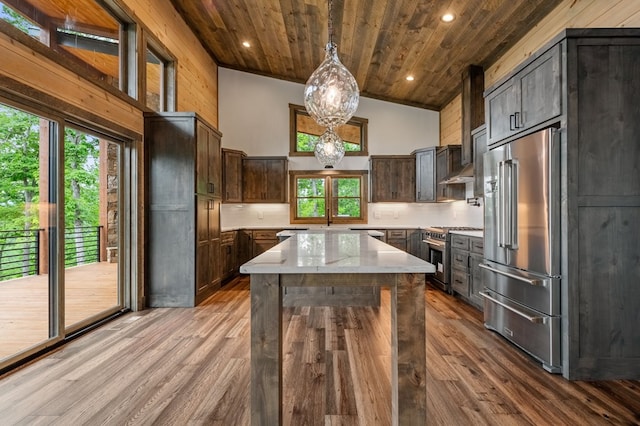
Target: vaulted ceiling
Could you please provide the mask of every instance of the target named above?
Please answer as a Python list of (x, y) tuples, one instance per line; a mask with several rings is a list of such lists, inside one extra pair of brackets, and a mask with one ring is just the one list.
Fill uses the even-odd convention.
[[(439, 110), (460, 92), (461, 74), (468, 65), (480, 65), (486, 69), (563, 0), (332, 0), (333, 39), (338, 45), (339, 58), (356, 78), (363, 96), (430, 109)], [(324, 0), (170, 0), (220, 66), (291, 81), (303, 83), (324, 58), (324, 47), (328, 39), (328, 2)], [(452, 13), (456, 18), (447, 24), (440, 19), (446, 13)], [(242, 46), (247, 41), (251, 47)], [(411, 75), (414, 81), (405, 79)]]

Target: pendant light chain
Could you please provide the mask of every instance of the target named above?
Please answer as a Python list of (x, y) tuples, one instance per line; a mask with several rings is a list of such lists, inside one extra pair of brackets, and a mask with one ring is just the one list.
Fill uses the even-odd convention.
[(328, 29), (329, 35), (328, 33), (329, 39), (329, 44), (333, 46), (333, 32), (332, 11), (332, 4), (333, 4), (332, 0), (328, 0)]
[(325, 59), (311, 75), (307, 81), (304, 92), (304, 101), (307, 112), (316, 122), (327, 129), (320, 137), (314, 148), (314, 153), (319, 162), (327, 168), (331, 168), (341, 161), (345, 154), (344, 144), (334, 129), (339, 126), (344, 124), (352, 117), (356, 110), (359, 102), (359, 89), (355, 78), (340, 61), (337, 54), (337, 47), (334, 42), (333, 11), (333, 0), (328, 0), (328, 43), (325, 49)]

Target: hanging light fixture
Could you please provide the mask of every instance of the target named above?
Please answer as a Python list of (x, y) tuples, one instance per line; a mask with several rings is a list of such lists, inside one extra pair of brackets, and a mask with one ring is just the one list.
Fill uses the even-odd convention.
[(332, 168), (341, 161), (344, 156), (345, 152), (344, 144), (340, 138), (333, 129), (331, 126), (321, 136), (315, 146), (314, 153), (318, 161), (326, 168)]
[(326, 167), (332, 167), (344, 157), (344, 145), (333, 129), (344, 124), (352, 117), (358, 107), (359, 99), (359, 89), (355, 78), (340, 61), (337, 54), (337, 47), (333, 40), (332, 0), (328, 0), (328, 28), (329, 40), (325, 49), (325, 59), (309, 78), (306, 84), (304, 92), (304, 100), (306, 109), (310, 116), (319, 124), (329, 128), (322, 136), (316, 146), (315, 151), (316, 158)]

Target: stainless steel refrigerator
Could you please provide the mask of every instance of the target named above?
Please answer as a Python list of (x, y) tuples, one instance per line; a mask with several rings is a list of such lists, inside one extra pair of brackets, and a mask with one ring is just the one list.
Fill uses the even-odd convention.
[(481, 293), (484, 299), (484, 319), (486, 327), (499, 333), (540, 361), (545, 369), (551, 372), (560, 372), (561, 367), (560, 242), (560, 153), (558, 129), (549, 128), (526, 136), (488, 151), (484, 156), (485, 216), (484, 227), (485, 235), (483, 271), (484, 289)]

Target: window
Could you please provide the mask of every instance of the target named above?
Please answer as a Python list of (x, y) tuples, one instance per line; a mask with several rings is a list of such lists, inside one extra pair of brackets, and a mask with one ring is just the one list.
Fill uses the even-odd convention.
[[(304, 106), (289, 104), (290, 112), (290, 156), (312, 156), (314, 151), (315, 145), (321, 135), (325, 132), (326, 128), (316, 123), (308, 114)], [(345, 145), (345, 155), (365, 156), (368, 155), (367, 146), (367, 131), (368, 119), (357, 117), (353, 117), (346, 124), (336, 128), (337, 133), (343, 141)]]
[(9, 6), (2, 4), (0, 16), (12, 25), (40, 41), (67, 58), (88, 76), (106, 82), (116, 88), (120, 87), (120, 36), (124, 25), (107, 10), (93, 1), (84, 1), (81, 8), (72, 3), (57, 0), (46, 2), (8, 2)]
[(168, 53), (164, 52), (159, 43), (150, 41), (147, 35), (147, 44), (145, 62), (145, 105), (156, 112), (175, 111), (174, 90), (175, 85), (174, 72), (174, 61)]
[(292, 199), (290, 205), (290, 223), (325, 224), (331, 223), (340, 224), (367, 223), (367, 204), (366, 200), (367, 188), (367, 171), (323, 171), (319, 172), (307, 171), (291, 171), (291, 189)]

